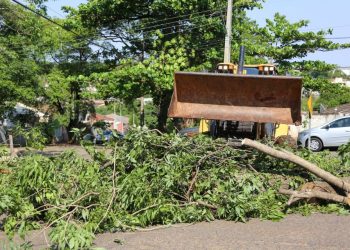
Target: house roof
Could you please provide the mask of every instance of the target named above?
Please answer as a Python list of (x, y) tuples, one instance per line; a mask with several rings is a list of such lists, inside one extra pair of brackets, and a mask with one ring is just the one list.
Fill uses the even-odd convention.
[(109, 119), (110, 119), (123, 122), (124, 123), (129, 123), (129, 118), (124, 116), (121, 116), (113, 114), (109, 114), (104, 117), (107, 117)]
[(349, 114), (350, 114), (350, 103), (346, 104), (344, 104), (333, 108), (329, 108), (325, 110), (325, 111), (321, 113), (323, 114), (337, 114), (341, 113), (346, 115)]
[(113, 114), (103, 115), (99, 114), (95, 114), (95, 119), (98, 121), (103, 120), (112, 122), (115, 121), (119, 121), (125, 123), (123, 124), (128, 124), (129, 122), (129, 118), (124, 116), (115, 115)]

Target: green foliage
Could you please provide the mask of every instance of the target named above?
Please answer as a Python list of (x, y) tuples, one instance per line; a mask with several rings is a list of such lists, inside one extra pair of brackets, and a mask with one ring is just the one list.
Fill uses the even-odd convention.
[(42, 150), (47, 142), (47, 137), (43, 132), (44, 128), (41, 126), (37, 126), (29, 128), (24, 128), (20, 125), (16, 125), (14, 129), (13, 133), (15, 137), (18, 136), (23, 137), (26, 144), (26, 147)]
[(74, 128), (69, 132), (73, 133), (73, 138), (72, 138), (74, 142), (79, 143), (82, 139), (84, 132), (86, 129), (85, 127), (81, 129), (77, 128)]
[(258, 31), (261, 35), (261, 40), (264, 42), (260, 44), (262, 52), (270, 58), (272, 58), (278, 63), (283, 65), (290, 64), (289, 60), (295, 58), (304, 58), (309, 53), (321, 50), (334, 50), (340, 48), (345, 48), (349, 47), (349, 44), (341, 45), (325, 39), (325, 36), (331, 34), (332, 30), (313, 32), (303, 32), (299, 30), (302, 28), (307, 27), (309, 22), (305, 20), (302, 20), (294, 23), (290, 23), (285, 16), (278, 13), (276, 13), (273, 20), (266, 19), (267, 25)]
[(346, 144), (339, 147), (339, 154), (342, 160), (342, 164), (343, 164), (345, 168), (350, 168), (350, 142)]
[(53, 245), (61, 249), (88, 249), (93, 244), (94, 234), (89, 230), (87, 230), (76, 224), (69, 223), (65, 221), (60, 221), (55, 228), (51, 231), (49, 235)]
[[(0, 214), (6, 214), (3, 224), (7, 234), (11, 237), (17, 232), (24, 237), (27, 231), (41, 227), (53, 227), (50, 233), (51, 243), (59, 248), (79, 249), (91, 246), (96, 232), (131, 230), (151, 225), (203, 221), (218, 219), (245, 221), (251, 218), (278, 220), (284, 217), (286, 197), (281, 195), (277, 191), (282, 181), (288, 180), (292, 188), (297, 188), (307, 180), (316, 180), (317, 178), (281, 160), (277, 160), (252, 150), (228, 147), (224, 140), (215, 140), (202, 136), (192, 138), (182, 137), (172, 134), (160, 134), (156, 131), (133, 130), (124, 139), (112, 144), (110, 150), (100, 150), (90, 145), (85, 147), (92, 157), (92, 161), (86, 161), (72, 152), (66, 152), (56, 158), (49, 158), (39, 155), (30, 155), (4, 163), (5, 167), (11, 170), (11, 174), (0, 176)], [(300, 155), (334, 174), (341, 176), (349, 174), (341, 170), (341, 162), (329, 156), (327, 152), (321, 154), (311, 154), (307, 151), (301, 151)], [(321, 210), (325, 212), (334, 212), (345, 213), (347, 208), (336, 205), (325, 207), (308, 205), (304, 210)], [(295, 208), (294, 212), (302, 212), (302, 208)], [(259, 173), (251, 170), (256, 169)]]
[(4, 156), (8, 156), (10, 152), (7, 146), (1, 145), (0, 143), (0, 158)]
[(350, 88), (339, 84), (329, 83), (328, 85), (321, 88), (321, 93), (319, 102), (329, 107), (335, 107), (342, 104), (346, 104), (349, 103), (350, 97)]

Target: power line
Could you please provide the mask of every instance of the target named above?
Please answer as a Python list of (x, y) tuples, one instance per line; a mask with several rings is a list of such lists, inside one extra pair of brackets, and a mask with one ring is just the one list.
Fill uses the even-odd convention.
[[(29, 46), (31, 45), (40, 48), (50, 48), (50, 46), (48, 45), (37, 45), (29, 44), (17, 43), (18, 47), (12, 45), (15, 45), (12, 41), (11, 44), (6, 45), (12, 47), (10, 48), (19, 49), (23, 49), (23, 45)], [(3, 25), (18, 33), (19, 34), (30, 37), (31, 39), (33, 36), (33, 34), (30, 34), (26, 32), (21, 31), (18, 29), (14, 28), (14, 27), (9, 25), (4, 21), (0, 21), (2, 25)], [(18, 15), (16, 15), (16, 13), (11, 10), (18, 18), (24, 20), (24, 18)], [(79, 47), (71, 46), (75, 49), (81, 49), (85, 47)], [(69, 45), (71, 43), (67, 42), (64, 42), (65, 45)]]
[[(41, 13), (34, 10), (16, 0), (11, 0), (15, 3), (19, 5), (27, 10), (28, 10), (36, 15), (41, 17), (42, 18), (55, 25), (60, 27), (65, 30), (79, 37), (81, 37), (81, 35), (74, 31), (67, 28), (63, 25), (61, 25), (61, 24), (42, 14)], [(89, 42), (88, 43), (104, 49), (106, 50), (110, 50), (105, 47), (90, 40), (91, 39), (85, 39)]]
[[(25, 20), (25, 17), (22, 15), (20, 15), (15, 11), (10, 8), (7, 9), (10, 11), (16, 16), (20, 19), (23, 20)], [(77, 40), (84, 40), (86, 41), (87, 39), (82, 37), (78, 37), (74, 39)], [(44, 24), (43, 24), (44, 26), (46, 25)], [(97, 35), (97, 34), (98, 33), (94, 34)], [(68, 43), (67, 41), (66, 43)]]
[(57, 14), (62, 17), (65, 18), (65, 16), (64, 16), (52, 8), (50, 8), (50, 7), (46, 5), (46, 8)]
[[(181, 19), (176, 21), (165, 23), (155, 25), (151, 26), (146, 26), (142, 28), (136, 29), (133, 31), (143, 31), (147, 30), (148, 33), (149, 29), (157, 27), (160, 27), (156, 29), (164, 29), (168, 26), (171, 27), (175, 25), (168, 25), (171, 24), (177, 24), (179, 22), (191, 21), (193, 19), (189, 19), (189, 18), (187, 19)], [(209, 17), (215, 17), (219, 14), (221, 14), (221, 13), (216, 11), (208, 14), (196, 16), (197, 17), (207, 17), (205, 16), (209, 15)], [(164, 26), (166, 27), (163, 27)]]
[(20, 31), (17, 29), (7, 24), (6, 23), (5, 21), (1, 21), (1, 24), (5, 26), (18, 33), (23, 35), (32, 37), (32, 35), (24, 32)]
[(313, 28), (307, 29), (307, 31), (311, 31), (323, 29), (336, 29), (341, 28), (350, 27), (349, 23), (348, 25), (344, 25), (329, 27), (323, 27)]
[[(43, 18), (53, 24), (60, 27), (65, 30), (79, 37), (80, 35), (77, 33), (69, 29), (44, 15), (32, 9), (16, 0), (12, 0), (12, 1), (26, 9), (39, 16)], [(214, 10), (205, 10), (207, 11), (195, 12), (190, 14), (173, 17), (146, 23), (147, 24), (155, 23), (160, 22), (167, 20), (173, 20), (176, 18), (184, 17), (188, 17), (192, 15), (211, 12)], [(189, 28), (184, 30), (184, 31), (173, 32), (165, 34), (163, 34), (163, 36), (167, 36), (173, 34), (179, 33), (191, 30), (196, 28), (208, 26), (209, 25), (203, 25), (201, 26), (193, 27), (189, 27)], [(92, 41), (87, 39), (90, 44), (100, 47), (106, 50), (110, 50), (105, 47), (98, 44)], [(108, 38), (113, 38), (101, 34), (97, 34), (108, 40)], [(146, 32), (152, 32), (152, 30), (150, 30)], [(135, 41), (140, 39), (133, 39)], [(147, 28), (151, 28), (151, 25), (150, 27)], [(159, 23), (158, 26), (160, 25)]]
[[(193, 25), (192, 27), (188, 27), (182, 30), (171, 32), (163, 34), (161, 35), (164, 37), (176, 34), (182, 33), (193, 30), (193, 29), (206, 27), (214, 24), (210, 23), (209, 24), (197, 25)], [(125, 39), (126, 42), (139, 41), (148, 40), (152, 38), (135, 38), (133, 39)], [(108, 36), (108, 35), (104, 37), (105, 39), (114, 41), (115, 42), (123, 42), (120, 40), (121, 41), (116, 41), (113, 39), (121, 39), (120, 37), (113, 35), (115, 36)]]
[(331, 40), (346, 39), (350, 39), (350, 36), (346, 36), (348, 37), (327, 37), (324, 39)]
[[(224, 9), (226, 8), (218, 8), (220, 9), (209, 10), (197, 12), (194, 12), (189, 14), (183, 15), (167, 18), (166, 18), (159, 20), (148, 22), (145, 23), (145, 25), (148, 25), (160, 22), (164, 22), (168, 20), (172, 20), (185, 17), (191, 17), (189, 16), (198, 14), (207, 13), (213, 11), (219, 11)], [(142, 19), (137, 19), (140, 20)]]
[[(152, 30), (143, 31), (142, 33), (144, 33), (148, 34), (161, 29), (168, 29), (180, 27), (184, 27), (184, 26), (192, 29), (196, 28), (196, 24), (189, 24), (193, 26), (192, 27), (187, 24), (177, 24), (179, 25), (175, 25), (167, 27), (160, 28)], [(201, 25), (197, 25), (197, 27), (199, 27), (208, 26), (212, 24), (203, 24)], [(179, 30), (178, 32), (180, 32)]]
[[(182, 24), (172, 25), (168, 25), (170, 24), (187, 21), (191, 21), (191, 19), (183, 19), (179, 20), (172, 22), (161, 24), (156, 25), (133, 30), (135, 32), (139, 31), (142, 34), (148, 34), (158, 30), (170, 29), (173, 28), (186, 26), (189, 24)], [(100, 33), (96, 33), (97, 36), (98, 34), (102, 38), (106, 40), (111, 40), (115, 42), (123, 42), (121, 41), (116, 41), (113, 39), (121, 39), (120, 36), (104, 34)], [(202, 16), (211, 15), (213, 15), (209, 17), (220, 17), (220, 14), (222, 13), (217, 13), (213, 12)], [(130, 39), (126, 41), (142, 41), (142, 39), (134, 38), (136, 39)], [(151, 29), (149, 28), (154, 28), (157, 27), (159, 27), (155, 29)], [(181, 32), (182, 31), (178, 31), (177, 33)], [(194, 29), (193, 27), (191, 28), (191, 27), (189, 28)], [(199, 17), (201, 16), (197, 16), (195, 17)]]

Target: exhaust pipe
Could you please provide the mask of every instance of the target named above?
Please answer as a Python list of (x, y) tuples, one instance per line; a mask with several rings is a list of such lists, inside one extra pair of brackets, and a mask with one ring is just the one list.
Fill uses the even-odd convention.
[(239, 62), (238, 69), (238, 75), (242, 75), (243, 73), (244, 68), (245, 52), (245, 46), (240, 46)]

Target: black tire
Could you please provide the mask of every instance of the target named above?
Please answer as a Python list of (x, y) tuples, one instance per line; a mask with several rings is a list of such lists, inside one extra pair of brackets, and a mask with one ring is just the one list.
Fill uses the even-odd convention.
[[(311, 151), (316, 152), (318, 152), (322, 150), (323, 149), (323, 145), (322, 141), (318, 138), (316, 137), (312, 137), (311, 140), (311, 145), (310, 147)], [(307, 148), (308, 146), (308, 141), (307, 143)]]

